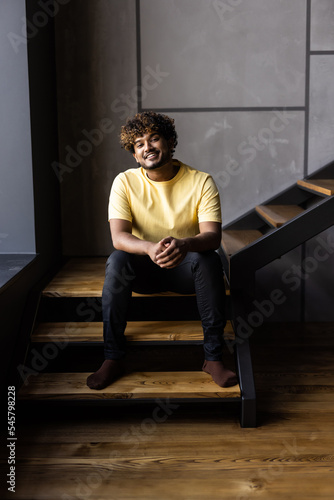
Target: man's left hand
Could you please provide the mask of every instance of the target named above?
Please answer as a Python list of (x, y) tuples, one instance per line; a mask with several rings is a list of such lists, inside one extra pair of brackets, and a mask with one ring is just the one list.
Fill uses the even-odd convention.
[(161, 253), (157, 256), (156, 263), (162, 268), (171, 269), (175, 267), (180, 264), (187, 254), (189, 250), (189, 246), (186, 239), (178, 239), (171, 237), (167, 237), (162, 240), (158, 242), (167, 248)]

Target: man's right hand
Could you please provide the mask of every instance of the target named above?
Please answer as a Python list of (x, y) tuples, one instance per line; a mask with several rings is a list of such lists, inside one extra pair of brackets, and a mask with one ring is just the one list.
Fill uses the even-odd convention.
[(160, 254), (169, 246), (169, 243), (163, 244), (161, 241), (157, 243), (151, 243), (149, 244), (148, 253), (149, 256), (154, 263), (158, 265), (157, 263), (157, 259)]
[(110, 227), (113, 244), (115, 249), (139, 255), (148, 255), (155, 264), (159, 265), (157, 261), (159, 255), (163, 253), (169, 246), (171, 242), (162, 240), (157, 243), (141, 240), (132, 234), (132, 223), (128, 221), (120, 219), (110, 219)]

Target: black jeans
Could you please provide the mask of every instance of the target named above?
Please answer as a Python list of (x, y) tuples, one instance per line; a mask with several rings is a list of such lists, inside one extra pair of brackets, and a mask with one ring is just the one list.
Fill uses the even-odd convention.
[(201, 319), (204, 337), (204, 351), (206, 360), (220, 360), (222, 356), (223, 332), (226, 321), (225, 316), (225, 298), (224, 275), (220, 257), (214, 250), (201, 253), (189, 252), (183, 261), (176, 267), (170, 270), (161, 268), (157, 265), (147, 256), (136, 255), (116, 250), (109, 257), (106, 264), (106, 273), (102, 296), (102, 304), (105, 359), (122, 359), (126, 353), (126, 339), (124, 334), (128, 309), (131, 298), (132, 291), (139, 293), (154, 293), (164, 291), (169, 291), (184, 294), (196, 293), (197, 304)]

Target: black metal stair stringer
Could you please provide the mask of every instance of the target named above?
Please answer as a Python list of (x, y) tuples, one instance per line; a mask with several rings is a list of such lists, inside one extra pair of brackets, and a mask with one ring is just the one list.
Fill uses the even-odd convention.
[(231, 290), (245, 287), (245, 282), (253, 277), (256, 271), (327, 229), (334, 224), (334, 196), (326, 198), (322, 199), (314, 206), (287, 222), (282, 226), (269, 232), (242, 249), (228, 257), (223, 254), (223, 260), (229, 264), (229, 279)]

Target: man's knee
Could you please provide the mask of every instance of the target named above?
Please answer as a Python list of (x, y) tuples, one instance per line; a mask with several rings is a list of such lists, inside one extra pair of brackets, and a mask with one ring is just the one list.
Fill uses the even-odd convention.
[(218, 253), (213, 250), (208, 250), (210, 251), (202, 252), (193, 252), (193, 261), (199, 265), (209, 266), (214, 268), (221, 269), (222, 265), (221, 260), (218, 254)]
[(116, 269), (122, 266), (126, 265), (129, 260), (130, 254), (121, 250), (114, 250), (109, 257), (106, 263), (106, 270), (111, 269)]
[(198, 253), (195, 257), (195, 261), (194, 266), (195, 272), (198, 271), (209, 280), (212, 280), (212, 283), (224, 282), (224, 271), (221, 259), (217, 252), (213, 250), (205, 252)]
[(115, 250), (109, 257), (106, 264), (106, 271), (104, 291), (105, 293), (107, 289), (113, 293), (116, 293), (122, 290), (129, 285), (129, 284), (134, 278), (132, 271), (131, 273), (130, 259), (130, 255), (126, 252), (119, 250)]

